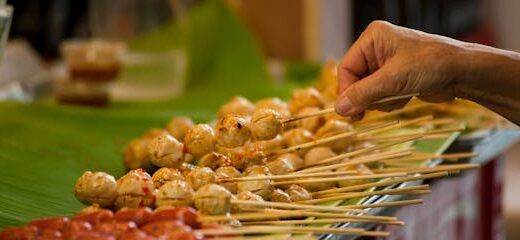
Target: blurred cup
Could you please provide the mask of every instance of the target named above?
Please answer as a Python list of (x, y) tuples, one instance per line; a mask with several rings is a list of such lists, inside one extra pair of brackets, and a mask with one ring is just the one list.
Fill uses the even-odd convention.
[(61, 47), (61, 51), (69, 72), (69, 76), (71, 80), (92, 81), (112, 81), (116, 78), (121, 68), (121, 57), (125, 50), (125, 44), (121, 42), (96, 40), (71, 40), (63, 43)]
[(113, 41), (91, 40), (70, 40), (62, 43), (61, 47), (61, 51), (65, 64), (65, 70), (63, 74), (57, 74), (54, 86), (54, 92), (55, 96), (60, 103), (99, 106), (104, 106), (108, 104), (109, 100), (109, 93), (112, 87), (112, 83), (117, 79), (122, 65), (122, 56), (126, 49), (125, 44), (121, 42)]

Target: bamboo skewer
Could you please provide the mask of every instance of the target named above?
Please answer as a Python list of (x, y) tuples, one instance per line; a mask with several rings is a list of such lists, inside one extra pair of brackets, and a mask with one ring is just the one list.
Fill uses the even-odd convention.
[(379, 222), (381, 223), (386, 222), (397, 221), (397, 218), (393, 217), (381, 216), (359, 215), (355, 215), (340, 213), (321, 212), (296, 210), (268, 209), (260, 209), (254, 208), (250, 210), (255, 212), (232, 214), (234, 215), (227, 215), (211, 216), (201, 215), (197, 217), (197, 220), (201, 222), (211, 222), (224, 221), (232, 219), (243, 221), (257, 220), (276, 219), (290, 217), (315, 217), (338, 218), (344, 218), (368, 221), (373, 222)]
[[(244, 225), (285, 225), (306, 224), (319, 224), (317, 223), (324, 224), (338, 223), (357, 222), (372, 222), (369, 220), (356, 219), (342, 218), (324, 218), (320, 219), (312, 219), (298, 220), (268, 221), (246, 222), (241, 223)], [(404, 225), (404, 221), (391, 221), (387, 222), (383, 222), (381, 223), (392, 225)]]
[(343, 200), (347, 199), (364, 197), (368, 196), (381, 195), (391, 195), (408, 194), (412, 191), (419, 190), (428, 190), (430, 186), (426, 185), (421, 185), (417, 186), (407, 187), (402, 188), (382, 190), (369, 192), (358, 192), (342, 193), (331, 196), (324, 195), (322, 198), (302, 201), (296, 203), (309, 204), (313, 204), (332, 201), (337, 200)]
[(421, 103), (417, 104), (390, 112), (389, 113), (381, 114), (374, 116), (371, 117), (371, 116), (366, 117), (364, 121), (367, 122), (372, 121), (376, 121), (382, 119), (386, 119), (397, 116), (401, 114), (409, 112), (418, 110), (425, 107), (432, 105), (433, 104), (421, 102), (423, 103)]
[(358, 137), (356, 136), (352, 139), (355, 141), (386, 141), (393, 140), (401, 138), (414, 136), (421, 135), (426, 136), (433, 135), (437, 135), (447, 133), (457, 132), (465, 129), (461, 127), (455, 127), (453, 128), (439, 129), (435, 130), (431, 130), (426, 132), (418, 133), (408, 133), (395, 135), (385, 136), (372, 136)]
[(266, 180), (270, 179), (271, 180), (288, 179), (297, 178), (318, 177), (332, 176), (341, 175), (357, 174), (358, 172), (355, 170), (347, 170), (347, 171), (325, 172), (318, 173), (298, 174), (275, 175), (263, 176), (242, 177), (232, 178), (225, 178), (219, 179), (219, 182), (224, 182), (245, 181)]
[(370, 131), (356, 135), (360, 137), (374, 134), (383, 132), (408, 126), (416, 124), (433, 119), (433, 116), (431, 115), (426, 115), (428, 116), (424, 116), (409, 120), (404, 121), (400, 121), (398, 124), (391, 126)]
[(389, 232), (367, 231), (361, 228), (330, 228), (318, 227), (296, 226), (246, 226), (244, 227), (240, 227), (229, 229), (205, 229), (195, 230), (194, 232), (199, 234), (206, 235), (225, 235), (248, 234), (259, 234), (282, 233), (302, 233), (325, 234), (350, 235), (376, 236), (380, 236), (382, 237), (389, 236)]
[(321, 161), (311, 165), (306, 166), (305, 168), (307, 168), (313, 166), (324, 164), (332, 162), (346, 158), (358, 155), (364, 153), (384, 148), (407, 142), (416, 140), (421, 138), (423, 136), (414, 136), (412, 137), (407, 137), (402, 139), (384, 143), (379, 145), (369, 147), (342, 154)]
[(349, 218), (369, 220), (376, 222), (381, 222), (398, 221), (397, 217), (385, 216), (360, 215), (351, 215), (339, 213), (322, 212), (318, 212), (306, 210), (294, 210), (272, 209), (255, 209), (253, 211), (266, 213), (270, 214), (275, 213), (298, 213), (305, 214), (300, 216), (310, 217), (314, 217), (335, 218)]
[(376, 153), (369, 155), (359, 157), (345, 160), (340, 163), (323, 166), (318, 166), (304, 169), (297, 171), (291, 174), (297, 175), (306, 173), (310, 173), (326, 171), (337, 169), (343, 167), (364, 163), (363, 164), (389, 159), (407, 156), (413, 153), (410, 150), (414, 148), (407, 148), (400, 150), (392, 150), (381, 153)]
[(400, 183), (412, 181), (429, 179), (448, 176), (448, 172), (437, 172), (439, 173), (434, 173), (416, 176), (405, 177), (386, 180), (383, 180), (378, 182), (362, 184), (344, 187), (325, 190), (311, 193), (314, 196), (323, 195), (327, 194), (336, 193), (341, 193), (353, 191), (358, 191), (375, 187), (387, 186)]
[(396, 173), (386, 174), (378, 174), (362, 175), (348, 176), (340, 177), (318, 178), (302, 179), (298, 180), (294, 180), (275, 182), (271, 185), (276, 186), (294, 184), (309, 183), (330, 182), (341, 181), (350, 180), (371, 179), (375, 179), (392, 177), (396, 177), (405, 176), (406, 174), (407, 173), (403, 173), (395, 172)]
[(397, 158), (393, 159), (381, 160), (380, 162), (384, 163), (393, 162), (405, 162), (422, 161), (436, 159), (441, 159), (447, 161), (455, 161), (460, 159), (476, 157), (480, 154), (472, 152), (468, 152), (466, 153), (442, 154), (416, 154), (416, 156), (411, 156), (404, 158)]
[(333, 113), (335, 113), (335, 109), (333, 108), (329, 108), (325, 109), (314, 112), (307, 114), (295, 116), (287, 119), (283, 121), (284, 124), (287, 123), (300, 120), (303, 119), (318, 116)]
[(405, 172), (410, 174), (413, 173), (429, 173), (433, 172), (446, 171), (450, 172), (464, 170), (480, 168), (480, 164), (473, 164), (469, 163), (467, 164), (454, 164), (444, 165), (432, 167), (418, 167), (402, 168), (380, 169), (374, 169), (373, 171), (377, 173), (384, 173), (401, 172)]
[(299, 150), (312, 147), (323, 144), (354, 136), (357, 134), (376, 129), (398, 124), (398, 121), (391, 121), (386, 123), (378, 124), (362, 129), (350, 131), (348, 132), (342, 133), (332, 136), (318, 139), (314, 141), (309, 142), (297, 145), (291, 146), (287, 148), (272, 152), (270, 155), (279, 155)]
[(236, 200), (232, 199), (231, 202), (233, 204), (247, 205), (256, 206), (270, 207), (274, 208), (291, 209), (301, 209), (321, 211), (330, 212), (339, 212), (346, 213), (350, 212), (357, 213), (365, 213), (365, 211), (361, 211), (357, 209), (345, 209), (337, 207), (327, 206), (308, 205), (302, 204), (291, 203), (271, 202), (264, 202), (245, 200)]
[[(323, 115), (332, 113), (336, 112), (334, 108), (327, 108), (329, 109), (325, 109), (311, 113), (292, 117), (283, 121), (283, 123), (286, 123), (295, 121), (307, 118)], [(413, 97), (419, 95), (419, 93), (411, 93), (413, 94), (408, 94), (404, 95), (387, 97), (374, 102), (371, 104), (379, 104), (397, 100)]]
[(361, 204), (353, 205), (341, 206), (344, 208), (349, 209), (353, 208), (358, 209), (370, 208), (387, 207), (401, 206), (412, 205), (416, 205), (424, 203), (424, 199), (414, 199), (410, 200), (404, 200), (387, 202), (368, 204)]

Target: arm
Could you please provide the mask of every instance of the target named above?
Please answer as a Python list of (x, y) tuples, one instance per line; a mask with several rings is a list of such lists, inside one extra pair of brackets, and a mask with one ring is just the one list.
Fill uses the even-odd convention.
[(393, 96), (419, 92), (422, 100), (433, 102), (441, 102), (450, 100), (457, 97), (474, 101), (489, 108), (516, 123), (520, 125), (520, 54), (476, 44), (467, 43), (440, 36), (400, 27), (385, 22), (377, 21), (370, 25), (344, 56), (338, 70), (339, 87), (340, 95), (336, 104), (336, 109), (339, 114), (357, 119), (361, 118), (365, 110), (373, 108), (384, 111), (390, 111), (404, 106), (410, 99), (368, 107), (371, 103), (388, 96)]

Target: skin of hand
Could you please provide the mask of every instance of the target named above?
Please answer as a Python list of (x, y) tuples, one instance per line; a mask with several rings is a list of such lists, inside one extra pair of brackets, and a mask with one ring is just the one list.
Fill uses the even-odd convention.
[(457, 97), (474, 101), (491, 109), (518, 124), (520, 123), (520, 54), (481, 45), (463, 42), (445, 37), (393, 25), (383, 21), (374, 21), (365, 30), (344, 56), (338, 68), (339, 91), (340, 95), (336, 103), (336, 111), (342, 116), (351, 116), (355, 121), (362, 118), (365, 110), (370, 109), (389, 111), (403, 107), (410, 99), (400, 100), (382, 104), (370, 104), (385, 97), (419, 93), (419, 98), (428, 102), (443, 102), (451, 100)]

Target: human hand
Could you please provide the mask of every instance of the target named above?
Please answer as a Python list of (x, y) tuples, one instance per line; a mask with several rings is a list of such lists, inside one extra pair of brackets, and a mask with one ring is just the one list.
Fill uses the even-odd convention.
[(347, 52), (338, 68), (338, 78), (340, 95), (336, 103), (336, 110), (340, 115), (350, 116), (355, 120), (362, 119), (365, 109), (375, 109), (383, 111), (389, 111), (403, 107), (411, 98), (379, 104), (371, 104), (385, 97), (416, 93), (420, 94), (419, 98), (429, 102), (442, 102), (451, 100), (455, 97), (453, 88), (456, 83), (455, 71), (459, 68), (454, 66), (456, 58), (455, 53), (462, 48), (463, 43), (452, 39), (401, 27), (382, 21), (373, 21)]

